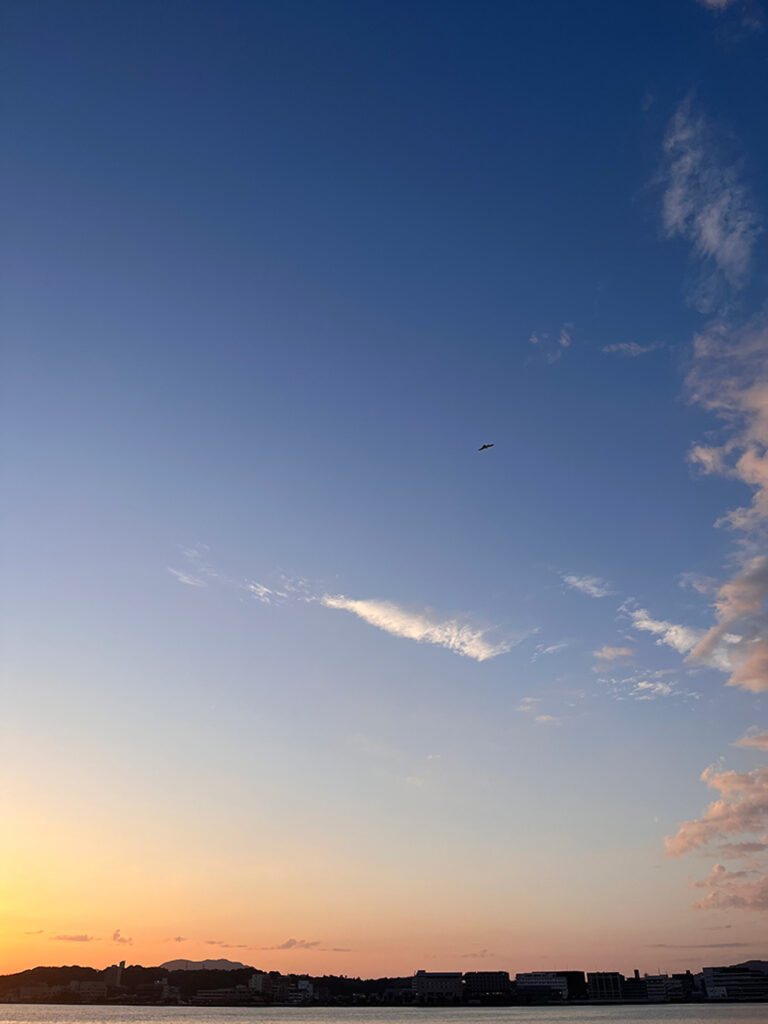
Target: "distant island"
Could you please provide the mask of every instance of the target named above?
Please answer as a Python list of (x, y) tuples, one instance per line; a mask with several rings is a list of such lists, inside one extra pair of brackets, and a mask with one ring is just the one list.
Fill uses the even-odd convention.
[(726, 1001), (768, 1001), (768, 960), (751, 960), (737, 965), (705, 967), (697, 973), (623, 975), (618, 972), (548, 971), (518, 972), (513, 979), (507, 971), (438, 972), (419, 970), (413, 976), (366, 979), (332, 975), (282, 974), (223, 959), (198, 961), (172, 960), (155, 967), (117, 964), (102, 970), (84, 966), (38, 967), (0, 977), (0, 1002), (14, 1003), (223, 1006), (278, 1006), (341, 1005), (370, 1006), (550, 1005), (568, 1003), (644, 1003)]

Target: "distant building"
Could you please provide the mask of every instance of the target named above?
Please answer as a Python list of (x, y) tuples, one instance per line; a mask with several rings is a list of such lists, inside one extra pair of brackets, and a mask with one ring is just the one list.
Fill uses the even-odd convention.
[(622, 997), (622, 986), (625, 980), (619, 972), (595, 972), (587, 974), (588, 999), (598, 1001), (620, 1001)]
[(474, 1000), (490, 999), (505, 997), (510, 994), (511, 988), (509, 973), (505, 971), (479, 971), (475, 972), (466, 972), (463, 977), (463, 991), (465, 999)]
[(549, 993), (548, 998), (568, 999), (568, 985), (567, 980), (564, 976), (550, 972), (525, 972), (516, 974), (517, 994), (524, 995), (526, 991), (534, 990), (543, 996), (545, 990)]
[(568, 999), (573, 1000), (587, 999), (587, 987), (585, 975), (583, 971), (552, 971), (556, 975), (565, 978), (568, 988)]
[(105, 969), (101, 973), (101, 980), (109, 987), (120, 987), (122, 980), (122, 975), (125, 968), (125, 961), (123, 960), (117, 965), (113, 965)]
[(707, 999), (768, 999), (768, 971), (744, 964), (726, 967), (705, 967), (702, 972)]
[(415, 1000), (419, 1002), (448, 1002), (460, 1000), (463, 992), (462, 972), (427, 972), (419, 969), (413, 977), (412, 985)]

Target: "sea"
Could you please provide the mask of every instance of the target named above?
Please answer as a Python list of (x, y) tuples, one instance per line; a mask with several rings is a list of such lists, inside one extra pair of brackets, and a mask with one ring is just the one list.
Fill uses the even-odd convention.
[(768, 1024), (768, 1004), (709, 1004), (598, 1006), (478, 1007), (474, 1008), (388, 1008), (186, 1007), (83, 1006), (40, 1004), (0, 1004), (0, 1024), (678, 1024)]

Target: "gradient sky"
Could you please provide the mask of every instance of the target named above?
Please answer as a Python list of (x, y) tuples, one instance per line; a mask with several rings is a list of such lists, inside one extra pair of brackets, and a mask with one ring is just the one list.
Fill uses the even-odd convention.
[(3, 640), (0, 733), (0, 973), (46, 964), (226, 957), (270, 969), (376, 975), (425, 969), (681, 969), (763, 955), (768, 907), (768, 621), (768, 479), (767, 38), (761, 6), (746, 0), (551, 0), (545, 3), (8, 0), (4, 5), (2, 474)]

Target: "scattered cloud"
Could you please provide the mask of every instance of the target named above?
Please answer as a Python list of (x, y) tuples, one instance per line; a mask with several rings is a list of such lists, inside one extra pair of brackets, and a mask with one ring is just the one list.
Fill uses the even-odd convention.
[(256, 582), (252, 582), (246, 585), (246, 588), (253, 598), (265, 604), (272, 604), (277, 601), (286, 599), (288, 595), (285, 591), (281, 591), (270, 588), (263, 584)]
[(351, 599), (341, 595), (326, 595), (321, 598), (321, 602), (325, 607), (348, 611), (374, 626), (394, 635), (444, 647), (456, 653), (481, 662), (507, 652), (523, 638), (501, 640), (494, 642), (488, 639), (489, 630), (464, 623), (456, 619), (439, 619), (430, 611), (414, 612), (388, 601)]
[(650, 353), (659, 349), (661, 345), (657, 343), (646, 345), (641, 345), (635, 342), (625, 342), (608, 345), (603, 347), (602, 351), (607, 354), (614, 354), (630, 358), (635, 358)]
[(666, 697), (674, 695), (676, 691), (672, 684), (658, 682), (644, 681), (639, 681), (630, 692), (630, 696), (634, 697), (638, 700), (653, 700), (659, 697)]
[[(289, 938), (284, 942), (277, 945), (261, 947), (256, 947), (261, 950), (291, 950), (295, 949), (306, 950), (317, 949), (320, 945), (320, 940), (312, 941), (301, 939)], [(348, 950), (337, 950), (346, 952)]]
[(485, 959), (496, 955), (486, 948), (479, 950), (479, 951), (461, 954), (461, 958), (470, 959)]
[(564, 353), (572, 344), (572, 334), (574, 327), (572, 323), (564, 323), (561, 328), (552, 335), (548, 332), (538, 331), (533, 332), (529, 338), (529, 343), (537, 348), (542, 354), (546, 362), (551, 365), (558, 361)]
[(535, 715), (535, 722), (541, 724), (560, 724), (561, 720), (560, 718), (547, 714)]
[(601, 598), (613, 594), (610, 584), (598, 577), (589, 575), (561, 574), (561, 578), (563, 582), (568, 588), (575, 589), (592, 597), (597, 598)]
[(539, 703), (539, 698), (525, 697), (521, 699), (521, 703), (516, 707), (518, 711), (526, 713), (534, 713), (537, 709), (536, 705)]
[(694, 691), (683, 689), (675, 682), (663, 680), (669, 674), (667, 670), (648, 672), (638, 670), (625, 678), (601, 677), (598, 682), (609, 685), (612, 689), (612, 696), (617, 700), (632, 700), (642, 702), (652, 701), (662, 698), (675, 698), (679, 700), (686, 701), (699, 699), (699, 694)]
[(616, 647), (605, 645), (597, 650), (593, 651), (593, 656), (604, 661), (609, 661), (632, 657), (635, 653), (634, 649), (630, 647)]
[(95, 941), (94, 937), (86, 934), (60, 934), (52, 936), (53, 941), (72, 942), (76, 942), (81, 943)]
[(120, 929), (116, 929), (112, 936), (112, 941), (116, 943), (122, 944), (133, 945), (133, 940), (129, 937), (122, 937)]
[(188, 941), (188, 938), (183, 936), (178, 935), (167, 941), (172, 941), (176, 943), (182, 943)]
[(669, 125), (664, 142), (664, 164), (662, 178), (665, 188), (663, 203), (663, 223), (667, 237), (680, 237), (688, 242), (700, 268), (700, 278), (692, 298), (693, 304), (701, 311), (711, 311), (727, 288), (740, 288), (748, 277), (754, 243), (761, 230), (736, 167), (727, 165), (722, 159), (712, 131), (702, 114), (696, 112), (690, 96), (679, 105)]

